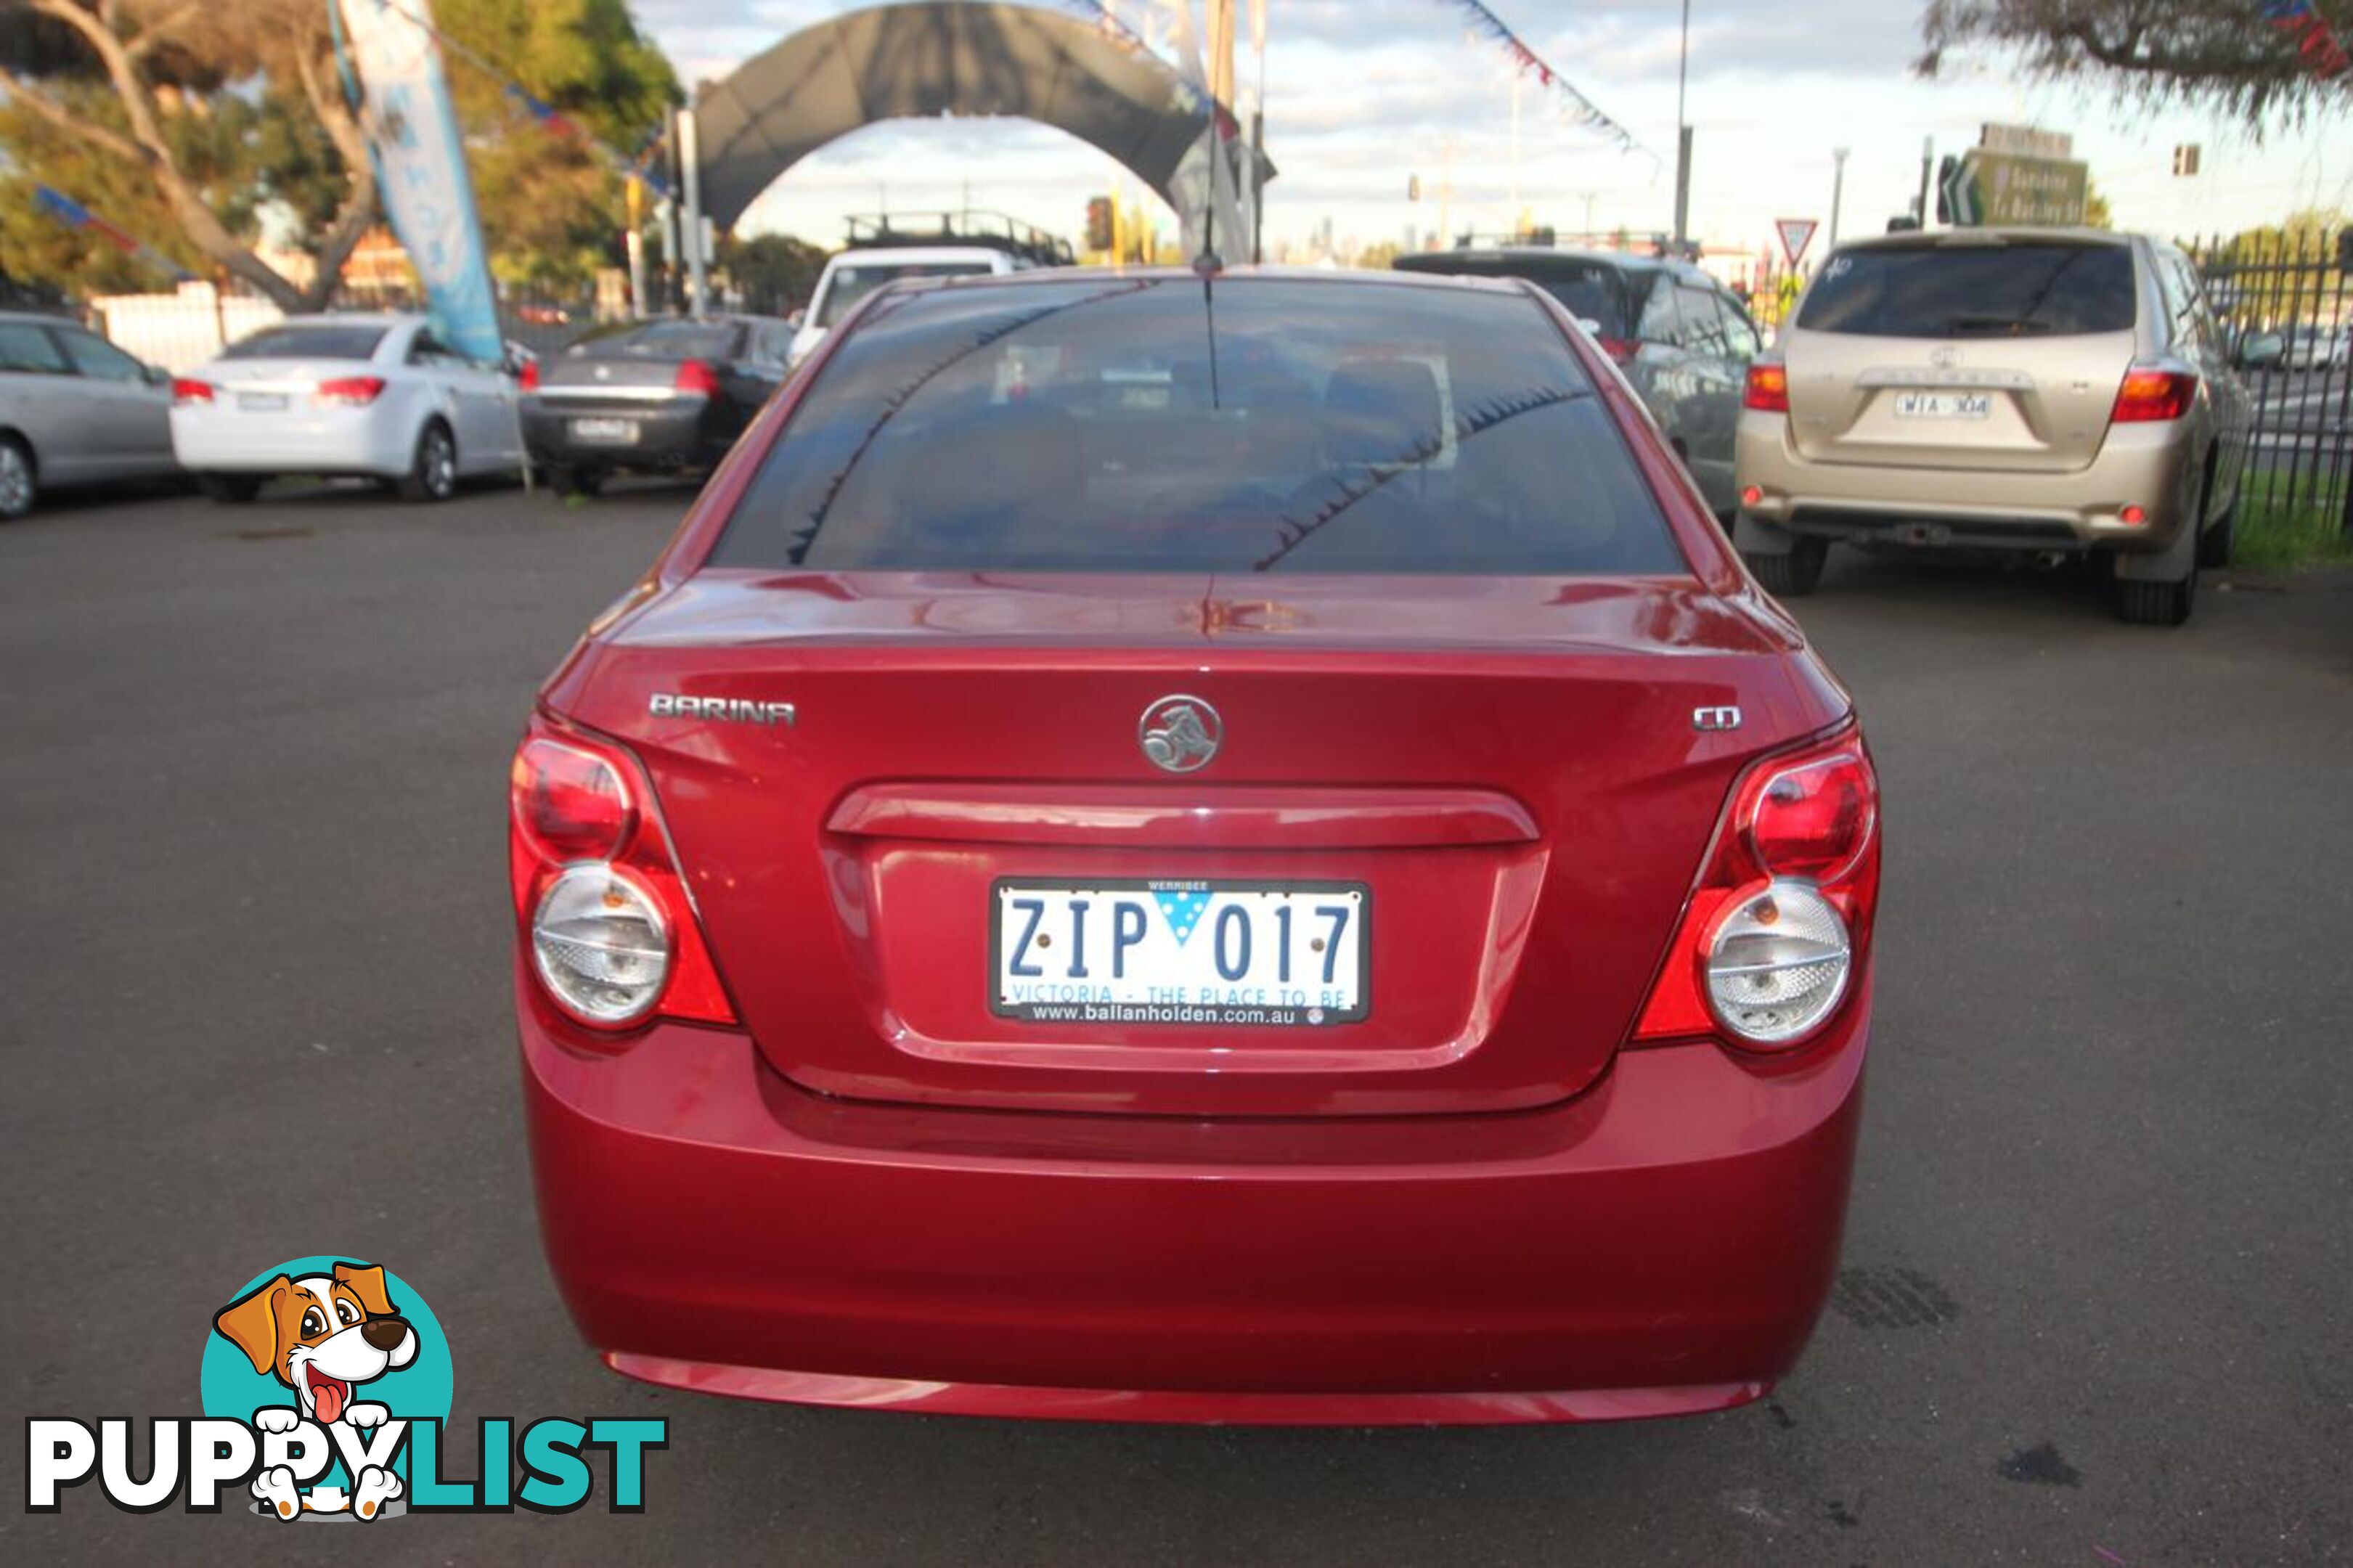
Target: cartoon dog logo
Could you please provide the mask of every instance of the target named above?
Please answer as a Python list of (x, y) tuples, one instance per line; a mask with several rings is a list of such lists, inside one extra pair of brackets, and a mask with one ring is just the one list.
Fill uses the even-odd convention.
[[(385, 1405), (354, 1399), (357, 1386), (412, 1363), (418, 1350), (417, 1336), (390, 1301), (382, 1268), (338, 1262), (330, 1273), (291, 1279), (281, 1273), (217, 1313), (215, 1329), (248, 1357), (256, 1372), (273, 1375), (294, 1394), (293, 1405), (255, 1411), (253, 1424), (266, 1433), (290, 1433), (304, 1419), (326, 1426), (341, 1421), (361, 1431), (382, 1425), (390, 1415)], [(331, 1487), (300, 1494), (290, 1468), (280, 1465), (264, 1470), (252, 1484), (252, 1494), (286, 1521), (307, 1510), (316, 1512), (351, 1511), (370, 1521), (405, 1489), (398, 1475), (374, 1464), (360, 1472), (349, 1500)]]

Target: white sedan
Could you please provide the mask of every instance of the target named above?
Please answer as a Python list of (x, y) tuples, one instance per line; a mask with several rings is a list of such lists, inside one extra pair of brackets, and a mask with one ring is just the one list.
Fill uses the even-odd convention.
[(414, 501), (448, 500), (462, 476), (518, 470), (525, 459), (517, 415), (518, 383), (504, 368), (470, 363), (439, 342), (420, 316), (332, 314), (286, 320), (232, 344), (213, 361), (174, 380), (170, 420), (173, 446), (180, 464), (216, 500), (250, 501), (268, 479), (282, 475), (374, 478)]

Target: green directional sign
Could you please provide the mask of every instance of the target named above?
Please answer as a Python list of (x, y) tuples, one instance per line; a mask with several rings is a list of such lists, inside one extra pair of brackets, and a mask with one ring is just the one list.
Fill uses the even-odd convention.
[(1950, 220), (1957, 226), (2072, 226), (2084, 223), (2088, 192), (2088, 167), (2083, 162), (1972, 148), (1945, 176), (1942, 192)]

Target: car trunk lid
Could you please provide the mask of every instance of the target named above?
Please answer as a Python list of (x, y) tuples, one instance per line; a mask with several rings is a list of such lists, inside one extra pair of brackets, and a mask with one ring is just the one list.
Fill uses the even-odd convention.
[[(769, 1063), (808, 1089), (875, 1100), (1187, 1115), (1396, 1114), (1510, 1109), (1554, 1101), (1591, 1083), (1625, 1037), (1664, 949), (1730, 784), (1749, 756), (1831, 722), (1844, 699), (1772, 623), (1683, 582), (1299, 578), (1237, 592), (1203, 576), (1044, 577), (708, 572), (628, 616), (550, 689), (550, 705), (633, 746), (647, 765), (723, 977)], [(1003, 1006), (1004, 946), (1018, 941), (1041, 977), (1059, 983), (1085, 963), (1078, 929), (1016, 930), (1009, 900), (1043, 887), (1126, 898), (1175, 937), (1194, 892), (1261, 898), (1261, 942), (1295, 889), (1302, 970), (1364, 932), (1360, 1017), (1338, 1006), (1322, 1023), (1050, 1018)], [(1208, 766), (1176, 775), (1146, 759), (1139, 717), (1172, 694), (1200, 700), (1222, 721), (1222, 745)], [(795, 705), (790, 725), (653, 711), (664, 694)], [(1694, 710), (1729, 707), (1747, 716), (1739, 731), (1696, 730)], [(1314, 910), (1346, 900), (1355, 927)]]

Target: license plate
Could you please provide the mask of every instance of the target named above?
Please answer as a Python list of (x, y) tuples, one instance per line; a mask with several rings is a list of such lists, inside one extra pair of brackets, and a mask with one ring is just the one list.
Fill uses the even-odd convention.
[(568, 426), (574, 438), (580, 441), (612, 444), (635, 444), (640, 437), (639, 423), (634, 419), (602, 417), (572, 418)]
[(1985, 419), (1990, 416), (1991, 394), (1904, 393), (1895, 397), (1895, 412), (1898, 417), (1942, 419)]
[(997, 880), (990, 897), (990, 1006), (997, 1016), (1046, 1024), (1316, 1026), (1360, 1021), (1368, 1015), (1370, 889), (1363, 883), (1167, 879), (1074, 881)]
[(288, 399), (285, 394), (244, 393), (237, 395), (237, 405), (240, 410), (259, 412), (283, 411), (288, 405)]

